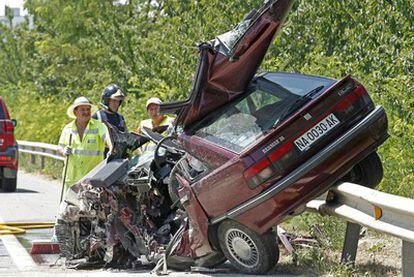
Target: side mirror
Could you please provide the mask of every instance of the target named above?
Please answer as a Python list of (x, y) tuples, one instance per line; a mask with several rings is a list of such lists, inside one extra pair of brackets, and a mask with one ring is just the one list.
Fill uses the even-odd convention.
[(11, 119), (11, 121), (14, 127), (18, 126), (17, 125), (17, 120), (15, 119)]

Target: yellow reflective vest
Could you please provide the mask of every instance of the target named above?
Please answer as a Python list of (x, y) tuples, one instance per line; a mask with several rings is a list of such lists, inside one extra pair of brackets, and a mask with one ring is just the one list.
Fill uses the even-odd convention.
[[(142, 120), (138, 129), (137, 128), (137, 133), (140, 133), (143, 127), (150, 129), (157, 126), (163, 126), (167, 125), (168, 129), (163, 133), (161, 134), (165, 135), (170, 131), (173, 126), (173, 123), (175, 119), (166, 115), (165, 115), (163, 119), (157, 124), (153, 124), (155, 123), (150, 119)], [(151, 141), (141, 146), (141, 150), (143, 153), (147, 153), (155, 150), (155, 146), (157, 146)]]
[(105, 142), (109, 135), (106, 125), (96, 120), (91, 118), (85, 130), (81, 141), (75, 122), (76, 121), (72, 121), (63, 128), (59, 141), (59, 144), (62, 148), (69, 144), (70, 133), (72, 136), (71, 144), (72, 150), (72, 155), (69, 156), (67, 163), (68, 163), (65, 185), (65, 190), (74, 184), (84, 176), (104, 159), (104, 152), (106, 144)]

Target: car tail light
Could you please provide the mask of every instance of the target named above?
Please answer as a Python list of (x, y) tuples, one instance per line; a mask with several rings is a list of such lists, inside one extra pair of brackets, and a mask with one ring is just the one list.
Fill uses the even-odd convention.
[(282, 157), (290, 151), (293, 147), (293, 143), (286, 143), (286, 144), (271, 152), (265, 157), (257, 163), (250, 167), (244, 171), (244, 176), (250, 188), (255, 188), (277, 174), (276, 166), (274, 164)]
[(14, 131), (14, 126), (12, 122), (7, 120), (7, 121), (4, 122), (4, 127), (3, 125), (5, 132), (9, 133), (13, 133)]
[(13, 146), (14, 144), (14, 126), (12, 122), (7, 120), (3, 122), (3, 129), (5, 134), (3, 136), (3, 142), (2, 147)]
[(0, 156), (0, 161), (9, 161), (13, 160), (13, 157), (7, 156)]
[(276, 162), (283, 156), (291, 150), (292, 150), (293, 146), (293, 144), (291, 143), (287, 143), (281, 147), (277, 150), (272, 152), (269, 154), (269, 158), (272, 162)]
[(273, 176), (277, 174), (277, 171), (267, 158), (263, 159), (263, 160), (249, 168), (244, 172), (244, 176), (247, 182), (248, 185), (252, 190)]
[(336, 110), (343, 111), (347, 108), (353, 105), (357, 100), (362, 98), (366, 103), (371, 102), (370, 98), (367, 92), (363, 86), (360, 86), (344, 98), (341, 102), (336, 105)]
[(244, 172), (244, 177), (247, 179), (249, 179), (258, 174), (271, 165), (270, 161), (266, 158), (263, 159), (248, 169)]

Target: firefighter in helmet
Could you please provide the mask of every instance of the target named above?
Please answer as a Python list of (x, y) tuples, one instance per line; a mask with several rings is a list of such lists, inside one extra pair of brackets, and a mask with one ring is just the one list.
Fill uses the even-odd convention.
[(127, 132), (127, 128), (126, 123), (124, 118), (118, 111), (118, 110), (122, 103), (125, 97), (125, 95), (118, 85), (114, 84), (110, 84), (103, 90), (100, 103), (103, 108), (93, 115), (92, 118), (97, 119), (103, 122), (106, 122), (110, 124), (118, 130), (122, 132)]

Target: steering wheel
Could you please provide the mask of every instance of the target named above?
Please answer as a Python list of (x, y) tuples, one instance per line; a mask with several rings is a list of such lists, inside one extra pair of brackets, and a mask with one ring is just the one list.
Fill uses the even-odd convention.
[[(168, 145), (168, 143), (164, 143), (170, 140), (174, 140), (177, 138), (174, 136), (168, 136), (166, 137), (165, 137), (158, 142), (154, 151), (154, 159), (155, 163), (159, 166), (167, 160), (167, 155), (160, 155), (159, 151), (160, 147), (162, 147), (166, 149), (166, 151), (174, 155), (178, 155), (182, 154), (182, 151), (181, 151), (172, 145)], [(166, 144), (163, 146), (161, 145)]]

